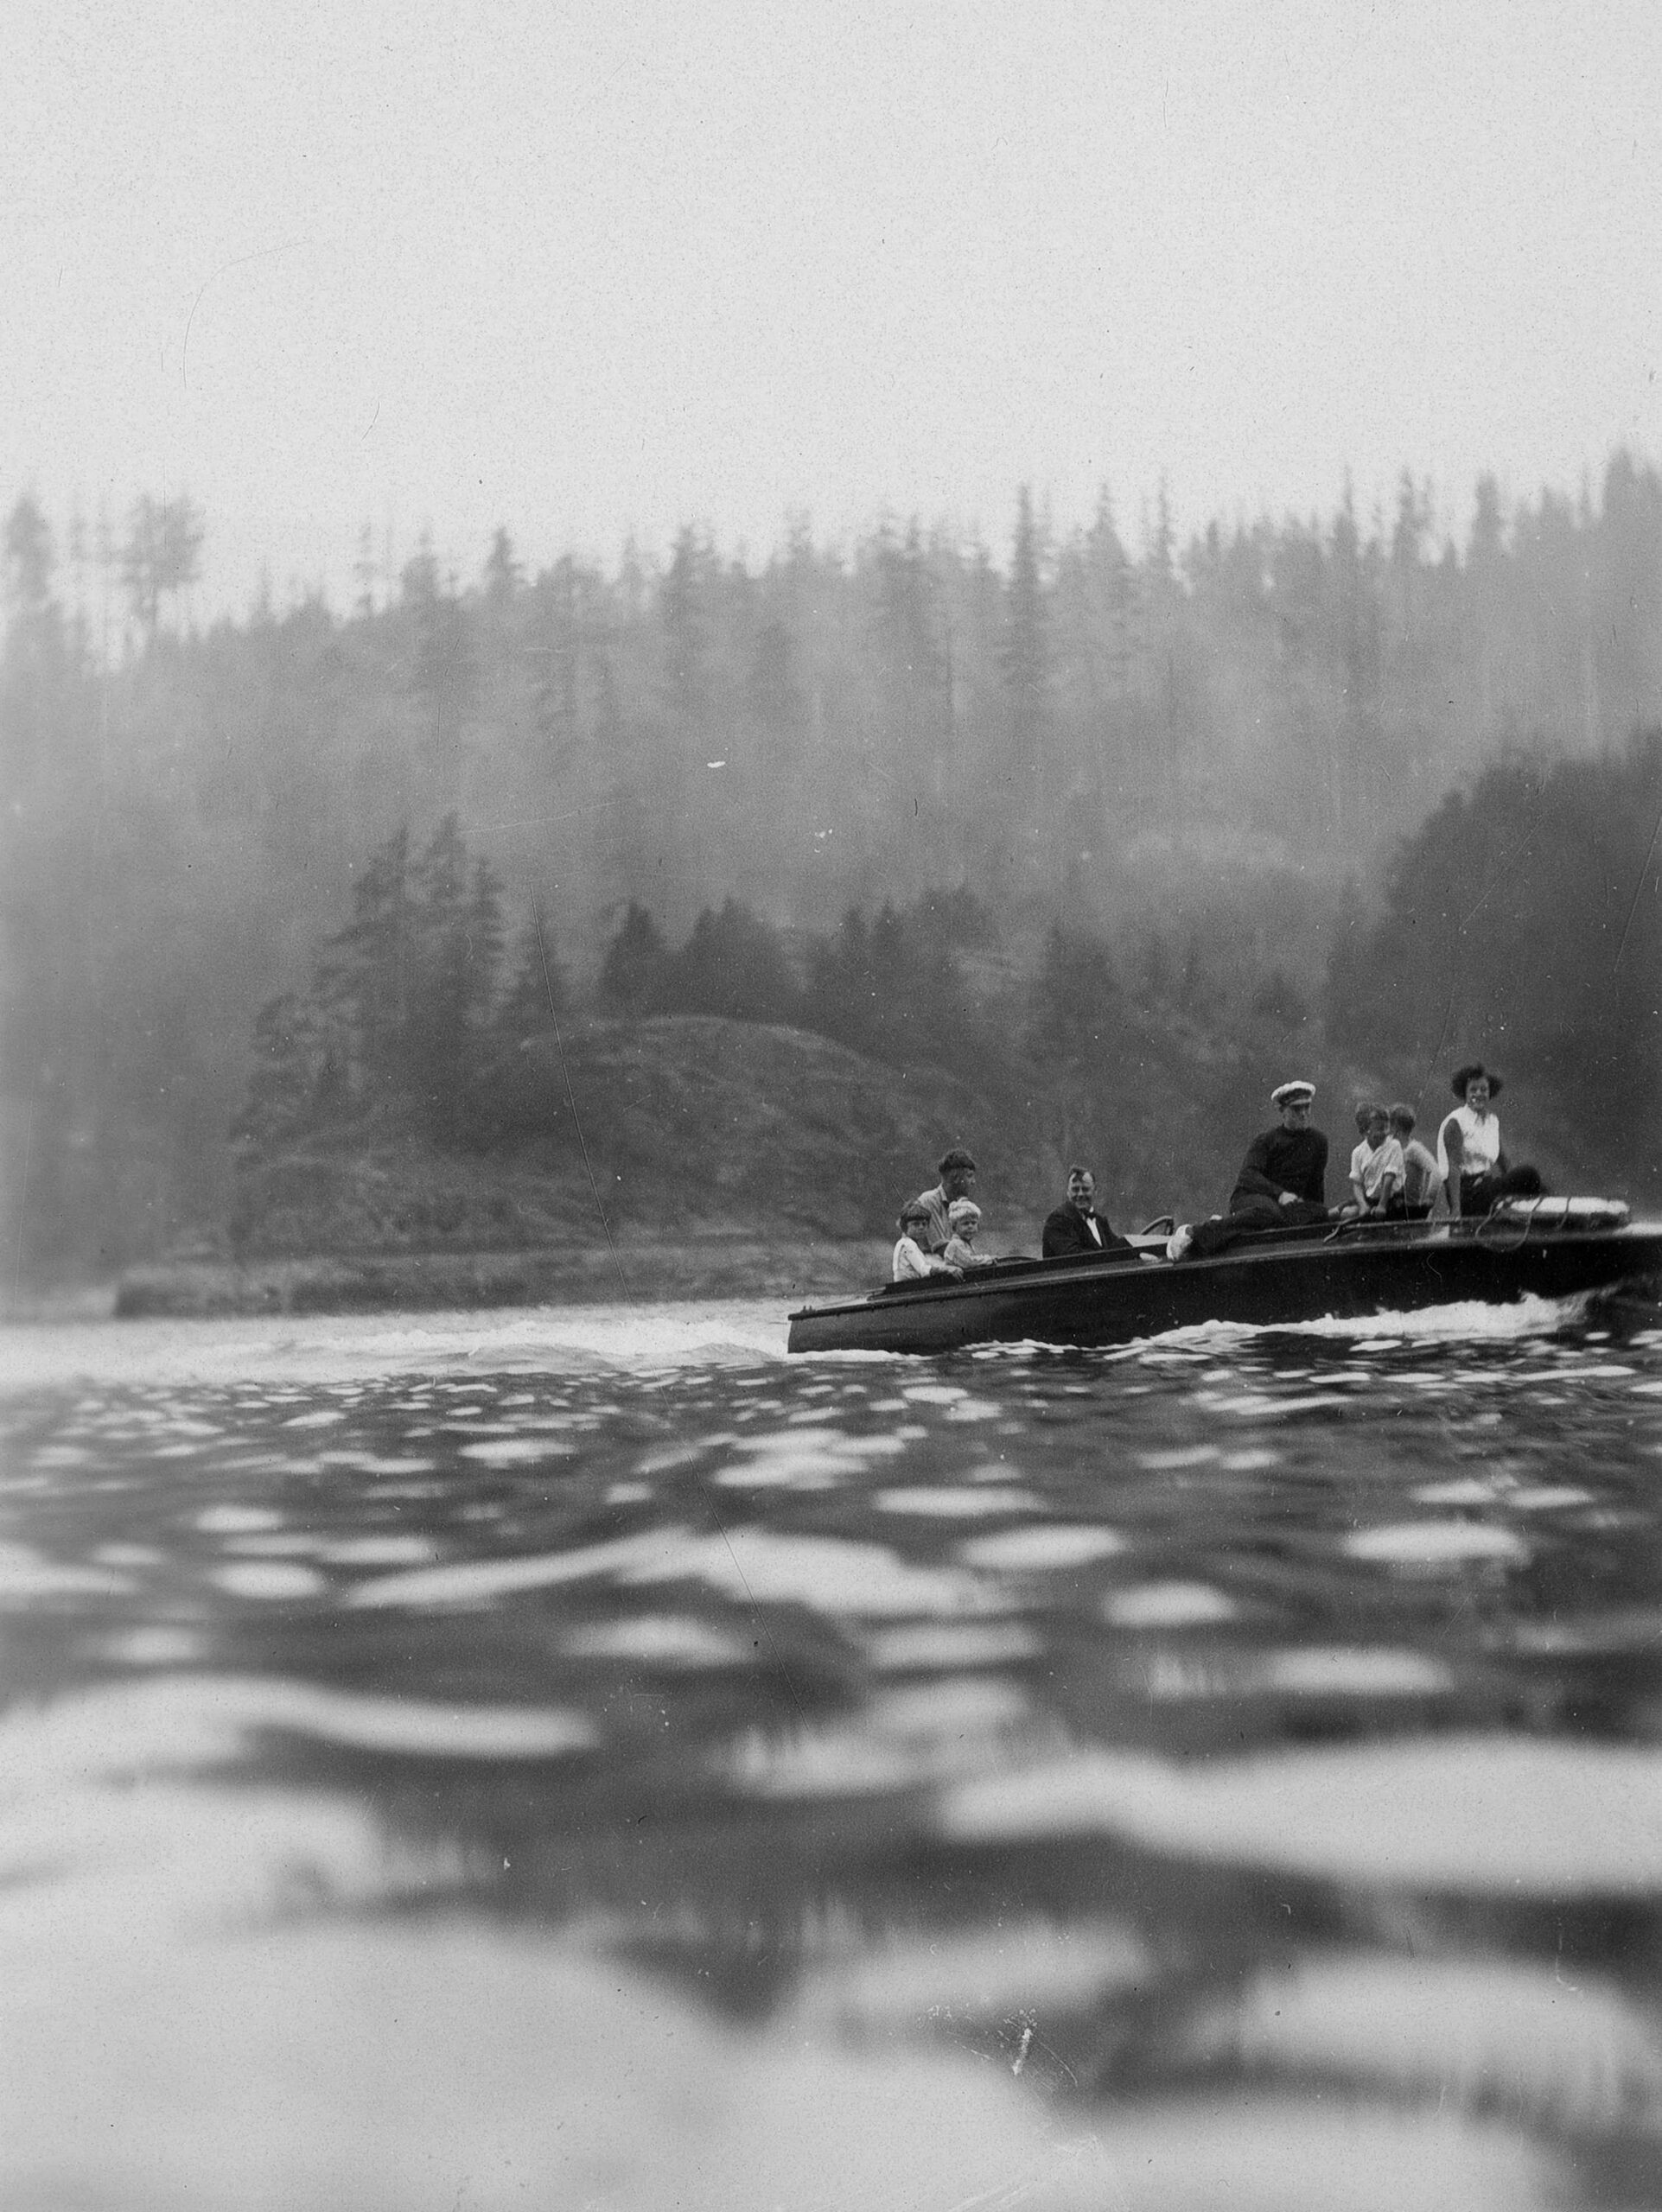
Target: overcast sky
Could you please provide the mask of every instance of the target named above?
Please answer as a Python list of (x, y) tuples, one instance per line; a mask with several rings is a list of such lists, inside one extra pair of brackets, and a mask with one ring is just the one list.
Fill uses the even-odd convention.
[(1406, 465), (1431, 479), (1462, 535), (1476, 473), (1491, 467), (1512, 499), (1596, 477), (1617, 443), (1662, 454), (1662, 10), (1652, 5), (1181, 5), (552, 4), (202, 4), (202, 0), (12, 0), (0, 111), (0, 500), (32, 487), (55, 522), (185, 490), (207, 511), (208, 603), (245, 605), (263, 559), (278, 591), (319, 578), (340, 601), (365, 521), (406, 557), (422, 525), (466, 578), (503, 522), (532, 567), (573, 545), (611, 562), (627, 532), (661, 550), (684, 520), (763, 556), (793, 509), (844, 543), (887, 510), (979, 528), (1003, 559), (1018, 482), (1028, 480), (1061, 528), (1086, 518), (1105, 480), (1131, 539), (1164, 472), (1179, 524), (1334, 506), (1347, 467), (1365, 518)]

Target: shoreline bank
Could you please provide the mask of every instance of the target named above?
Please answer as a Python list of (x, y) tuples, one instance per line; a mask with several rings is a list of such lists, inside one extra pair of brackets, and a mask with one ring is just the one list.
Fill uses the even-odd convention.
[(703, 1298), (762, 1297), (793, 1300), (869, 1287), (888, 1274), (889, 1245), (876, 1240), (806, 1243), (784, 1249), (748, 1239), (725, 1238), (677, 1244), (546, 1248), (476, 1252), (375, 1252), (247, 1261), (184, 1260), (130, 1268), (104, 1296), (104, 1311), (119, 1319), (340, 1313), (658, 1301)]

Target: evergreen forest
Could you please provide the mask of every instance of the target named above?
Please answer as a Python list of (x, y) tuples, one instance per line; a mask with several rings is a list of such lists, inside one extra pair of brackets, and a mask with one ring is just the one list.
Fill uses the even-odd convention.
[(237, 1166), (304, 1132), (397, 1109), (449, 1153), (480, 1151), (539, 1125), (527, 1045), (565, 1023), (700, 1014), (815, 1033), (893, 1069), (939, 1065), (1054, 1154), (1136, 1141), (1152, 1101), (1188, 1099), (1225, 1156), (1264, 1118), (1258, 1091), (1289, 1056), (1326, 1084), (1379, 1084), (1430, 1103), (1452, 1052), (1499, 1056), (1561, 1159), (1654, 1191), (1662, 1116), (1656, 823), (1661, 811), (1662, 479), (1623, 452), (1593, 493), (1504, 505), (1486, 477), (1465, 544), (1437, 539), (1431, 493), (1404, 475), (1394, 515), (1215, 524), (1180, 547), (1161, 504), (1131, 550), (1105, 494), (1091, 527), (1057, 539), (1024, 490), (999, 550), (913, 522), (884, 521), (850, 550), (817, 545), (805, 522), (758, 563), (686, 527), (661, 562), (628, 548), (609, 569), (572, 554), (530, 575), (505, 531), (465, 580), (423, 543), (394, 577), (364, 549), (351, 607), (306, 593), (200, 626), (190, 612), (212, 526), (186, 499), (139, 501), (119, 544), (18, 498), (5, 528), (7, 620), (0, 683), (4, 953), (0, 1157), (16, 1281), (95, 1275), (162, 1251), (228, 1217)]

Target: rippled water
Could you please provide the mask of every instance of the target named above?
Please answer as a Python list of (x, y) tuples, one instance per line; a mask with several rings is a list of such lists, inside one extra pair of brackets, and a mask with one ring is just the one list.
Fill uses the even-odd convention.
[(131, 1325), (3, 1334), (0, 1767), (0, 2202), (10, 2207), (960, 2207), (1647, 2204), (1662, 2201), (1662, 1333), (1542, 1310), (1417, 1316), (1394, 1331), (1205, 1332), (1124, 1351), (786, 1360), (780, 1313), (737, 1306), (284, 1324)]

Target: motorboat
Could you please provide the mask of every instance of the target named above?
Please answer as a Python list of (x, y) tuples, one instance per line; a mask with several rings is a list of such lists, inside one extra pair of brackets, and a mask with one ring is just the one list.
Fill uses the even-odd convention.
[(999, 1341), (1088, 1347), (1122, 1344), (1211, 1321), (1268, 1325), (1404, 1312), (1471, 1301), (1502, 1305), (1529, 1297), (1551, 1300), (1621, 1290), (1653, 1298), (1662, 1288), (1662, 1221), (1634, 1222), (1621, 1201), (1571, 1198), (1509, 1200), (1479, 1219), (1430, 1222), (1343, 1218), (1308, 1227), (1246, 1230), (1211, 1256), (1188, 1256), (1169, 1221), (1152, 1224), (1130, 1240), (1130, 1249), (1047, 1259), (996, 1258), (971, 1273), (889, 1284), (862, 1298), (803, 1307), (789, 1315), (788, 1350), (799, 1353), (864, 1351), (927, 1354)]

